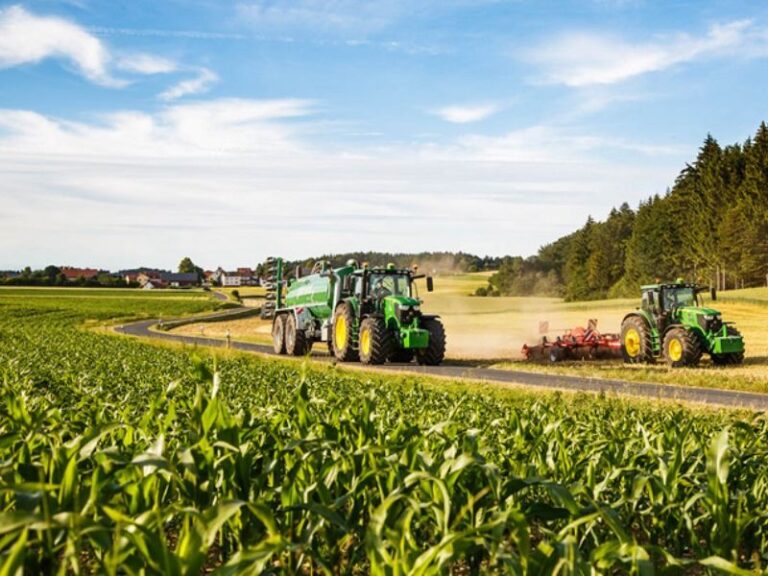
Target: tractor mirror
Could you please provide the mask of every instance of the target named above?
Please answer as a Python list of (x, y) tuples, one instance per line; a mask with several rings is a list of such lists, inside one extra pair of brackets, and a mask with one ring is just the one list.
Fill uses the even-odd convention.
[(426, 278), (427, 291), (429, 292), (433, 292), (434, 288), (433, 278), (430, 276)]
[(714, 301), (718, 300), (717, 299), (717, 292), (715, 288), (714, 287), (710, 289), (711, 300)]

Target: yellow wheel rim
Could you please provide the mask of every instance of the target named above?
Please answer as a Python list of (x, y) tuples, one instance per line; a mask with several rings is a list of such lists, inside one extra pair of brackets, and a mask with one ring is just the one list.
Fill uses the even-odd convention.
[(624, 346), (627, 353), (630, 357), (635, 357), (640, 354), (641, 342), (640, 335), (636, 329), (632, 328), (625, 333), (624, 342)]
[(371, 337), (370, 330), (363, 330), (360, 335), (360, 348), (361, 352), (365, 355), (369, 355), (371, 347)]
[(670, 341), (668, 348), (668, 355), (671, 360), (675, 362), (681, 360), (683, 353), (683, 347), (681, 342), (677, 338)]
[(341, 315), (336, 318), (334, 330), (335, 338), (335, 347), (339, 349), (343, 349), (346, 347), (347, 339), (347, 329), (346, 322), (344, 316)]

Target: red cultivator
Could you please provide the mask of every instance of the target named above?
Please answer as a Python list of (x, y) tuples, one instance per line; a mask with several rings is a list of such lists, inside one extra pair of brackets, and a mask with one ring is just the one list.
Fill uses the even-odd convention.
[[(532, 346), (524, 345), (522, 349), (523, 356), (528, 360), (547, 360), (554, 362), (570, 359), (580, 360), (593, 359), (608, 359), (621, 357), (621, 342), (618, 334), (602, 334), (597, 329), (597, 319), (589, 319), (587, 328), (580, 327), (564, 330), (563, 336), (558, 336), (553, 340), (544, 335), (539, 344)], [(539, 326), (539, 333), (544, 334), (549, 332), (549, 322), (541, 322)]]

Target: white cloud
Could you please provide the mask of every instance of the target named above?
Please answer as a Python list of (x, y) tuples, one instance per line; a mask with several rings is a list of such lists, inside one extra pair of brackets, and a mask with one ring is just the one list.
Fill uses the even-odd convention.
[(448, 145), (401, 145), (346, 148), (310, 144), (317, 130), (313, 103), (301, 100), (258, 101), (225, 99), (170, 105), (155, 113), (128, 111), (108, 115), (95, 122), (72, 122), (22, 110), (0, 110), (0, 173), (4, 174), (0, 198), (0, 212), (6, 218), (0, 230), (0, 268), (45, 265), (51, 262), (117, 267), (142, 264), (172, 266), (187, 253), (204, 266), (253, 264), (270, 253), (291, 257), (356, 248), (393, 250), (448, 249), (496, 254), (527, 253), (582, 224), (589, 213), (599, 217), (617, 202), (634, 201), (665, 189), (681, 165), (680, 157), (631, 154), (633, 161), (601, 158), (601, 151), (614, 149), (614, 142), (572, 131), (538, 125), (497, 138), (466, 136)]
[(200, 68), (194, 78), (184, 80), (169, 88), (160, 94), (159, 98), (166, 101), (175, 100), (185, 96), (207, 92), (218, 80), (218, 76), (212, 71), (206, 68)]
[(96, 83), (107, 86), (122, 86), (123, 82), (112, 77), (109, 72), (110, 54), (101, 41), (75, 24), (59, 18), (33, 15), (19, 5), (0, 10), (0, 69), (31, 63), (36, 63), (48, 58), (61, 58), (73, 64), (83, 76)]
[(178, 67), (177, 63), (168, 59), (145, 53), (139, 53), (137, 54), (131, 54), (122, 56), (119, 60), (118, 65), (122, 70), (146, 75), (167, 74), (177, 71)]
[(712, 26), (702, 37), (685, 34), (658, 37), (648, 42), (632, 43), (616, 37), (591, 33), (569, 33), (553, 39), (548, 39), (522, 55), (525, 60), (539, 67), (542, 71), (538, 81), (575, 87), (617, 83), (639, 75), (664, 70), (677, 65), (701, 59), (734, 53), (740, 48), (748, 45), (760, 35), (751, 21), (741, 20)]
[(442, 107), (433, 111), (433, 113), (449, 123), (465, 124), (480, 121), (486, 119), (499, 112), (500, 107), (494, 104), (485, 104), (483, 105), (458, 105)]
[[(61, 18), (35, 15), (20, 6), (12, 6), (0, 10), (0, 69), (38, 63), (49, 58), (61, 59), (73, 65), (76, 70), (90, 81), (100, 85), (117, 88), (126, 86), (130, 83), (127, 79), (116, 77), (112, 71), (118, 70), (124, 73), (147, 75), (169, 74), (189, 69), (172, 60), (144, 52), (122, 54), (109, 49), (100, 39), (76, 24)], [(218, 79), (217, 74), (206, 68), (197, 68), (195, 77), (181, 81), (167, 89), (159, 97), (164, 100), (171, 100), (207, 91)]]

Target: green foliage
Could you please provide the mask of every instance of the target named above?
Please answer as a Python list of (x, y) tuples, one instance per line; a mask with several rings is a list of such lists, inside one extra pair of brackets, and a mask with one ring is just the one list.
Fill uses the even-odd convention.
[(195, 265), (193, 261), (188, 257), (184, 257), (180, 262), (178, 268), (178, 273), (194, 273), (198, 275), (198, 279), (202, 278), (203, 272), (204, 272), (202, 268)]
[[(678, 407), (647, 407), (591, 396), (492, 394), (423, 386), (417, 380), (374, 379), (318, 367), (232, 356), (213, 362), (194, 352), (159, 347), (78, 329), (82, 320), (132, 314), (156, 315), (182, 302), (174, 299), (16, 299), (3, 290), (0, 298), (0, 571), (12, 573), (198, 574), (282, 573), (371, 574), (514, 573), (649, 573), (763, 570), (768, 562), (768, 423), (763, 415), (745, 419), (723, 413), (697, 414)], [(200, 304), (190, 299), (188, 312)]]
[[(762, 122), (753, 140), (722, 148), (712, 136), (707, 136), (694, 162), (683, 169), (670, 190), (663, 196), (656, 195), (641, 203), (634, 213), (626, 203), (612, 211), (604, 222), (596, 222), (590, 218), (584, 227), (552, 244), (542, 247), (537, 255), (527, 259), (507, 258), (491, 281), (505, 295), (561, 295), (570, 300), (600, 299), (609, 296), (637, 295), (637, 285), (655, 280), (680, 277), (728, 288), (761, 286), (768, 282), (768, 126)], [(548, 283), (540, 283), (543, 274), (548, 274)]]

